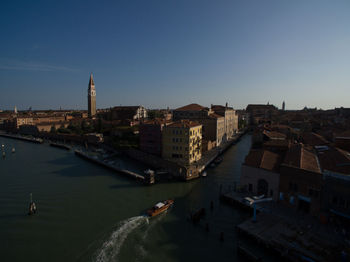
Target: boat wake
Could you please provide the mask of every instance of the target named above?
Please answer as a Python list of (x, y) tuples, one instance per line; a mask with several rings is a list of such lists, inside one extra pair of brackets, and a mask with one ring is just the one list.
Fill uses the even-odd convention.
[(98, 253), (95, 260), (97, 262), (103, 262), (116, 261), (121, 248), (125, 240), (127, 239), (128, 235), (138, 227), (146, 223), (149, 223), (148, 218), (144, 216), (138, 216), (136, 217), (132, 217), (128, 219), (121, 222), (117, 228), (111, 235), (103, 244)]

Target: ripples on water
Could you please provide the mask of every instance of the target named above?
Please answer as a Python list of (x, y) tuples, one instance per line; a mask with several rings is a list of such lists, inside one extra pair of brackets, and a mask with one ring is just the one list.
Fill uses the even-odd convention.
[[(124, 177), (89, 163), (77, 157), (73, 153), (43, 145), (33, 144), (15, 140), (1, 139), (5, 143), (7, 148), (16, 147), (16, 154), (7, 153), (6, 158), (0, 160), (0, 244), (1, 261), (122, 261), (150, 261), (154, 262), (169, 261), (235, 261), (236, 257), (234, 249), (235, 241), (234, 226), (246, 218), (241, 212), (220, 204), (218, 198), (220, 185), (230, 185), (239, 180), (241, 165), (250, 147), (250, 137), (246, 136), (235, 146), (229, 149), (224, 155), (224, 160), (218, 167), (207, 169), (208, 178), (182, 183), (164, 183), (146, 187)], [(175, 198), (174, 209), (156, 219), (151, 219), (147, 225), (147, 218), (137, 215), (157, 202), (169, 198)], [(206, 233), (203, 227), (195, 227), (187, 221), (188, 213), (200, 207), (209, 207), (210, 201), (214, 201), (214, 212), (208, 212), (207, 221), (210, 225), (210, 232)], [(31, 217), (26, 216), (30, 193), (32, 193), (38, 208), (38, 214)], [(225, 243), (219, 243), (218, 237), (221, 230), (225, 230)]]
[(148, 224), (148, 218), (144, 216), (133, 217), (128, 219), (121, 222), (116, 230), (112, 234), (108, 240), (104, 242), (102, 248), (98, 252), (98, 254), (95, 260), (97, 262), (106, 262), (117, 261), (117, 257), (124, 242), (128, 236), (128, 235), (132, 233), (135, 229), (143, 224)]

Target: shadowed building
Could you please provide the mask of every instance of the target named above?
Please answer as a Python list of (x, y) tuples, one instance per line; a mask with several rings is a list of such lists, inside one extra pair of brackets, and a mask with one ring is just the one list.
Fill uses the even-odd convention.
[(88, 91), (88, 115), (91, 119), (92, 118), (96, 115), (96, 93), (95, 86), (92, 73), (91, 73), (89, 82)]
[(260, 150), (251, 150), (247, 156), (242, 166), (242, 174), (240, 180), (240, 186), (244, 188), (249, 192), (256, 195), (265, 195), (265, 197), (271, 197), (276, 201), (278, 200), (280, 179), (279, 168), (281, 161), (280, 155), (270, 151), (266, 150), (258, 149)]
[(202, 124), (193, 121), (185, 120), (181, 120), (164, 127), (162, 135), (162, 157), (167, 160), (183, 165), (187, 166), (201, 159), (202, 128)]
[(139, 131), (140, 145), (140, 149), (141, 151), (155, 155), (161, 156), (162, 152), (162, 132), (164, 127), (170, 124), (170, 123), (163, 119), (156, 119), (152, 120), (149, 120), (144, 122), (140, 124)]

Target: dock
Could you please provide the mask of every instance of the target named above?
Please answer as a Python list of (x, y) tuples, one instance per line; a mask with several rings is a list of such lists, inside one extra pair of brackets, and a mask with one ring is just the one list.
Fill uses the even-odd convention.
[(311, 222), (308, 226), (300, 222), (300, 220), (292, 221), (281, 216), (275, 213), (270, 213), (260, 212), (255, 223), (251, 218), (235, 227), (239, 236), (249, 237), (251, 239), (257, 244), (272, 252), (282, 259), (280, 261), (340, 261), (342, 249), (341, 248), (343, 242), (334, 235), (334, 232), (328, 231), (321, 226), (317, 226), (311, 227), (316, 224)]
[(43, 139), (38, 138), (34, 138), (26, 137), (18, 135), (13, 135), (2, 133), (0, 133), (0, 136), (3, 137), (14, 139), (20, 140), (24, 141), (29, 142), (40, 144), (43, 143)]
[(117, 168), (116, 166), (108, 164), (97, 158), (92, 157), (85, 153), (79, 150), (75, 150), (75, 154), (80, 157), (87, 160), (104, 167), (121, 174), (123, 174), (129, 177), (134, 179), (143, 181), (145, 180), (144, 176), (138, 174), (129, 170)]
[(69, 151), (71, 148), (68, 146), (64, 144), (54, 143), (50, 143), (50, 146), (59, 148), (64, 149)]

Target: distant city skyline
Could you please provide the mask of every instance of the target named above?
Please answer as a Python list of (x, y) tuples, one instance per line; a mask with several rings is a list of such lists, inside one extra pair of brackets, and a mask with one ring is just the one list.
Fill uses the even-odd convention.
[(249, 104), (272, 104), (280, 108), (285, 100), (286, 110), (299, 109), (303, 107), (329, 109), (337, 107), (350, 107), (349, 91), (350, 87), (350, 1), (213, 1), (122, 1), (99, 4), (92, 1), (57, 2), (35, 1), (13, 1), (0, 3), (0, 32), (3, 37), (0, 46), (0, 110), (26, 110), (31, 106), (33, 110), (50, 109), (87, 109), (87, 94), (90, 72), (94, 75), (96, 91), (96, 105), (98, 109), (122, 105), (142, 105), (148, 108), (175, 108), (192, 103), (204, 105), (228, 103), (236, 109), (243, 109)]

